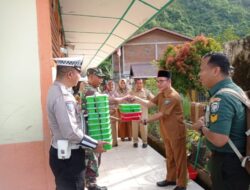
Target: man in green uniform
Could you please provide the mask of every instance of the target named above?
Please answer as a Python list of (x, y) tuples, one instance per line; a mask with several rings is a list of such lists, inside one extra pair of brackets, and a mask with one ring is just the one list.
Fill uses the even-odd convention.
[(236, 98), (234, 96), (227, 93), (216, 93), (223, 88), (229, 88), (241, 93), (242, 89), (234, 83), (230, 77), (230, 65), (226, 56), (220, 53), (211, 53), (204, 56), (200, 68), (200, 78), (202, 85), (209, 89), (209, 93), (211, 97), (207, 109), (207, 113), (205, 119), (204, 117), (200, 118), (198, 122), (193, 125), (193, 128), (202, 132), (206, 138), (208, 147), (212, 152), (212, 156), (210, 160), (211, 166), (212, 190), (249, 190), (250, 178), (245, 169), (241, 167), (241, 162), (228, 143), (229, 139), (233, 142), (240, 152), (245, 156), (246, 135), (244, 134), (246, 127), (246, 117), (245, 106)]
[[(91, 150), (86, 150), (86, 174), (85, 172), (86, 185), (88, 189), (89, 190), (107, 190), (107, 187), (105, 186), (101, 186), (97, 185), (97, 178), (99, 175), (98, 169), (100, 165), (101, 155), (101, 154), (96, 153)], [(87, 96), (96, 95), (101, 93), (99, 89), (99, 87), (103, 80), (104, 75), (105, 76), (100, 69), (96, 68), (89, 68), (87, 71), (88, 83), (85, 87), (85, 96)]]
[[(86, 150), (86, 171), (85, 175), (86, 183), (88, 190), (105, 190), (109, 189), (105, 186), (101, 186), (97, 185), (97, 178), (99, 175), (98, 169), (100, 165), (101, 161), (101, 154), (93, 152), (92, 150)], [(88, 83), (85, 88), (85, 97), (94, 95), (101, 94), (101, 91), (98, 89), (101, 84), (105, 75), (102, 73), (101, 69), (95, 67), (93, 68), (89, 68), (87, 71)], [(125, 97), (121, 98), (115, 97), (109, 97), (109, 100), (118, 104), (119, 102), (123, 101)]]

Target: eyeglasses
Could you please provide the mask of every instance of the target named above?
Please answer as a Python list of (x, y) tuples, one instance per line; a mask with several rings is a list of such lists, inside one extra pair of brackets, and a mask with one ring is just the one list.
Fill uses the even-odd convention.
[(161, 84), (165, 81), (168, 81), (166, 80), (156, 80), (156, 82)]

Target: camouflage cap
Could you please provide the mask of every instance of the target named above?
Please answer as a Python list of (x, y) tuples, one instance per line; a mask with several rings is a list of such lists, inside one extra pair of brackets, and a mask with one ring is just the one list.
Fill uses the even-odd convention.
[(92, 74), (93, 74), (99, 77), (105, 77), (105, 76), (102, 71), (102, 70), (96, 67), (94, 68), (89, 68), (87, 71), (87, 76), (91, 75)]

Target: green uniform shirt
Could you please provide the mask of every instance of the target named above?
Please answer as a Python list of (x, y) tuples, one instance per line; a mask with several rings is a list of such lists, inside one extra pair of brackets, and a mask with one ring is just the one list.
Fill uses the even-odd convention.
[[(245, 133), (246, 127), (246, 119), (245, 106), (241, 103), (242, 102), (233, 96), (227, 93), (223, 93), (215, 94), (222, 88), (230, 88), (238, 92), (242, 89), (238, 86), (229, 78), (225, 79), (226, 80), (221, 81), (214, 86), (209, 90), (211, 97), (214, 96), (210, 101), (210, 114), (208, 128), (213, 132), (226, 135), (230, 137), (230, 138), (239, 150), (241, 153), (245, 152), (246, 137)], [(209, 149), (221, 152), (234, 152), (231, 148), (228, 143), (222, 147), (217, 147), (207, 140), (207, 145)]]

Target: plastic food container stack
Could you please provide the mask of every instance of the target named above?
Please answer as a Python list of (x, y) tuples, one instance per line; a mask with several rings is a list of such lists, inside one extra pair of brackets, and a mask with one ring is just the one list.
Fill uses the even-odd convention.
[(123, 121), (129, 121), (136, 120), (140, 120), (141, 116), (141, 105), (139, 104), (120, 104), (119, 107), (121, 119)]
[(87, 96), (86, 98), (87, 102), (86, 105), (88, 113), (88, 134), (93, 138), (97, 140), (101, 140), (110, 143), (105, 145), (104, 144), (104, 149), (109, 151), (112, 147), (112, 142), (111, 127), (110, 122), (109, 103), (108, 96), (106, 95), (94, 95), (92, 96)]

